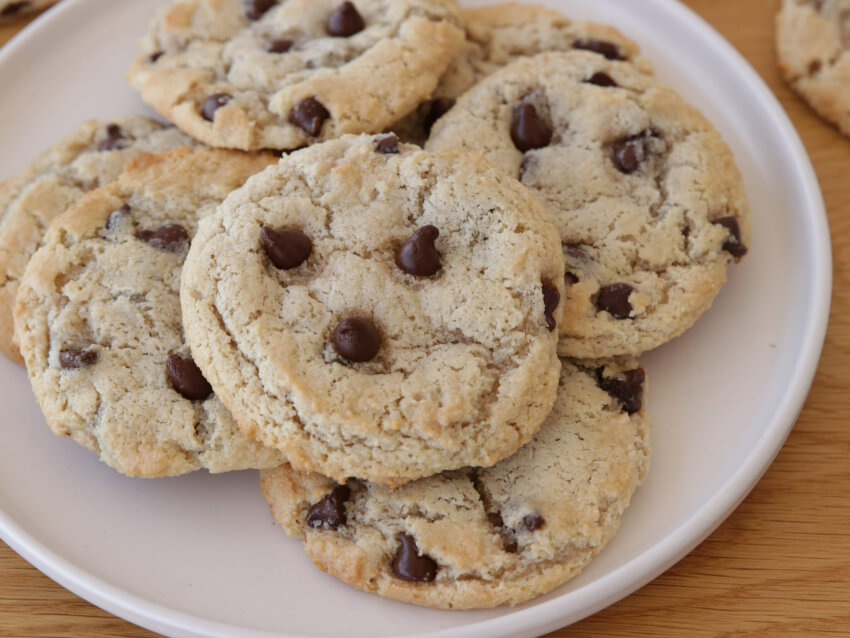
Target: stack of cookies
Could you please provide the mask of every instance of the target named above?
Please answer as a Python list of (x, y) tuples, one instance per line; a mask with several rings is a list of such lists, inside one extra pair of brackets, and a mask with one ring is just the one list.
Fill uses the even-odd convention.
[(696, 110), (656, 81), (636, 45), (608, 26), (576, 22), (541, 6), (507, 4), (462, 11), (453, 0), (173, 0), (158, 12), (127, 75), (130, 85), (176, 129), (140, 116), (86, 124), (0, 188), (0, 347), (11, 359), (25, 362), (37, 400), (53, 433), (73, 438), (122, 474), (150, 478), (191, 472), (262, 469), (262, 487), (275, 519), (322, 570), (362, 589), (411, 603), (467, 610), (528, 601), (574, 577), (612, 538), (635, 489), (647, 475), (650, 453), (646, 373), (635, 357), (682, 334), (710, 307), (731, 266), (748, 252), (751, 218), (740, 175), (722, 138)]

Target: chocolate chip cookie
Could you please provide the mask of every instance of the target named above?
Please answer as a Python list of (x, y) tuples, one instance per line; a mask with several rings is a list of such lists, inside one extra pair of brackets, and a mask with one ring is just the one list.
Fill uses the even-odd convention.
[(65, 211), (87, 192), (114, 181), (120, 174), (126, 161), (140, 152), (158, 152), (194, 142), (177, 129), (145, 117), (131, 116), (102, 122), (90, 121), (83, 124), (73, 133), (46, 151), (25, 170), (0, 185), (0, 352), (18, 363), (23, 362), (14, 339), (12, 310), (19, 280), (30, 258), (40, 245), (47, 226), (53, 218)]
[(671, 90), (629, 64), (583, 51), (547, 54), (516, 61), (474, 87), (434, 126), (427, 150), (452, 149), (479, 152), (508, 176), (518, 178), (541, 199), (558, 224), (566, 265), (566, 297), (560, 322), (560, 355), (591, 358), (640, 353), (664, 343), (688, 329), (711, 304), (726, 278), (728, 266), (745, 256), (750, 243), (750, 208), (732, 153), (709, 122)]
[(342, 481), (351, 476), (396, 485), (445, 469), (494, 464), (530, 440), (554, 402), (560, 364), (556, 355), (557, 325), (563, 288), (563, 262), (557, 232), (538, 201), (514, 179), (506, 179), (478, 156), (425, 152), (390, 135), (344, 137), (293, 153), (254, 178), (227, 199), (215, 215), (202, 222), (186, 262), (181, 290), (186, 335), (199, 367), (242, 426), (269, 446), (281, 449), (297, 469), (318, 471)]
[(441, 74), (462, 49), (464, 40), (460, 11), (454, 0), (285, 0), (178, 0), (159, 11), (126, 78), (147, 103), (192, 136), (216, 147), (293, 149), (343, 134), (379, 132), (408, 113), (433, 91)]
[(232, 151), (181, 148), (159, 155), (141, 154), (131, 161), (118, 181), (92, 192), (49, 226), (44, 246), (35, 253), (21, 280), (16, 307), (16, 329), (36, 398), (53, 433), (71, 438), (99, 454), (101, 460), (125, 475), (146, 477), (177, 475), (205, 467), (212, 472), (276, 466), (284, 458), (244, 435), (194, 363), (182, 333), (179, 299), (179, 281), (183, 261), (200, 218), (213, 211), (230, 191), (276, 159), (270, 154), (247, 155)]
[(319, 474), (297, 472), (288, 465), (262, 472), (262, 486), (274, 517), (288, 534), (303, 539), (308, 555), (322, 570), (360, 589), (408, 602), (440, 608), (465, 609), (518, 604), (551, 590), (575, 576), (614, 535), (633, 492), (646, 475), (650, 459), (649, 420), (644, 409), (646, 372), (631, 358), (614, 361), (565, 361), (555, 407), (531, 442), (514, 455), (487, 469), (465, 469), (439, 474), (394, 488), (353, 480), (339, 484)]

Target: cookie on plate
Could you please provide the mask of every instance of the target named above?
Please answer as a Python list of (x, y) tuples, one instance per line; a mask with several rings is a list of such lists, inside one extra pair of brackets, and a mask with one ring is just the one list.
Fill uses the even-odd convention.
[(50, 225), (43, 247), (34, 255), (21, 280), (16, 307), (16, 329), (36, 398), (53, 433), (69, 437), (99, 454), (101, 460), (127, 476), (154, 477), (176, 475), (203, 468), (214, 472), (279, 465), (283, 457), (244, 435), (193, 362), (182, 333), (179, 298), (179, 281), (183, 261), (200, 218), (213, 211), (229, 192), (277, 158), (271, 155), (184, 147), (159, 155), (141, 154), (131, 161), (118, 181), (94, 191)]
[(23, 363), (14, 336), (13, 306), (19, 280), (30, 258), (41, 244), (44, 233), (51, 220), (74, 204), (87, 192), (114, 181), (120, 174), (126, 162), (140, 152), (159, 152), (194, 142), (175, 128), (145, 117), (131, 116), (101, 122), (91, 121), (84, 123), (73, 133), (46, 151), (25, 170), (0, 185), (0, 351), (15, 362)]
[(435, 125), (426, 149), (451, 149), (479, 152), (507, 175), (520, 179), (545, 205), (558, 225), (567, 266), (565, 310), (560, 322), (559, 354), (583, 358), (635, 355), (662, 344), (686, 330), (708, 309), (726, 278), (728, 266), (745, 255), (750, 240), (750, 211), (743, 184), (730, 150), (710, 123), (676, 94), (630, 64), (579, 51), (547, 54), (518, 60), (474, 87)]
[(48, 6), (54, 4), (57, 0), (0, 0), (0, 21), (4, 21), (11, 20), (20, 16), (44, 9)]
[(432, 124), (453, 105), (456, 99), (481, 80), (520, 57), (551, 51), (586, 50), (595, 52), (609, 59), (629, 61), (645, 72), (652, 73), (652, 65), (639, 55), (639, 47), (613, 27), (589, 22), (573, 22), (559, 12), (546, 7), (530, 4), (506, 3), (463, 9), (467, 42), (463, 51), (444, 74), (430, 99), (419, 106), (415, 111), (391, 128), (404, 140), (424, 145)]
[(850, 4), (847, 0), (783, 0), (782, 7), (777, 17), (777, 42), (780, 71), (787, 81), (809, 104), (820, 116), (835, 125), (846, 135), (850, 135), (850, 23), (848, 19)]
[(324, 571), (356, 587), (402, 601), (441, 608), (466, 609), (518, 604), (551, 590), (575, 576), (614, 535), (633, 492), (647, 474), (650, 455), (650, 423), (644, 409), (645, 373), (632, 358), (615, 361), (564, 361), (558, 396), (553, 410), (531, 442), (514, 455), (487, 469), (468, 468), (425, 478), (394, 489), (353, 480), (341, 485), (317, 473), (299, 473), (287, 465), (262, 472), (262, 486), (274, 517), (288, 534), (303, 539), (308, 556)]
[(126, 78), (148, 104), (189, 134), (213, 146), (246, 149), (292, 149), (347, 133), (379, 132), (406, 114), (433, 91), (441, 74), (462, 49), (464, 40), (460, 11), (454, 0), (304, 0), (176, 0), (158, 13)]
[(558, 372), (556, 317), (563, 288), (563, 262), (557, 232), (538, 201), (516, 181), (502, 176), (479, 157), (451, 153), (429, 154), (390, 135), (344, 137), (295, 152), (254, 178), (227, 199), (215, 215), (203, 221), (187, 258), (181, 290), (186, 335), (199, 367), (246, 431), (285, 453), (295, 468), (322, 472), (341, 481), (351, 476), (394, 485), (464, 465), (491, 465), (514, 452), (536, 432), (555, 400)]

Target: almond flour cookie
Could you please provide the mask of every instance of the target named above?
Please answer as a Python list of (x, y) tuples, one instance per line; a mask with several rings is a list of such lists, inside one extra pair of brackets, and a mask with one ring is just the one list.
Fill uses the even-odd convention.
[(477, 156), (430, 154), (412, 145), (400, 145), (393, 135), (343, 137), (291, 154), (231, 195), (213, 216), (203, 221), (186, 261), (181, 291), (186, 335), (198, 365), (243, 428), (269, 446), (283, 450), (295, 468), (321, 472), (340, 481), (352, 476), (392, 485), (465, 465), (491, 465), (517, 450), (536, 432), (554, 402), (559, 369), (556, 322), (563, 285), (563, 264), (557, 232), (540, 204), (516, 180), (506, 179)]
[(834, 124), (846, 135), (850, 136), (850, 0), (784, 0), (777, 18), (777, 41), (780, 70), (787, 81), (809, 104), (821, 117)]
[(630, 61), (643, 72), (652, 73), (652, 66), (639, 55), (639, 47), (611, 26), (587, 22), (573, 22), (560, 13), (546, 7), (528, 4), (507, 3), (463, 9), (466, 26), (466, 47), (441, 78), (430, 100), (423, 103), (410, 115), (392, 127), (405, 141), (424, 144), (433, 123), (450, 108), (460, 96), (481, 80), (519, 58), (550, 51), (588, 50), (601, 55), (608, 59)]
[(441, 608), (466, 609), (518, 604), (551, 590), (578, 574), (614, 535), (633, 492), (646, 476), (650, 459), (649, 420), (644, 410), (645, 374), (635, 360), (627, 358), (614, 362), (565, 362), (555, 407), (529, 445), (489, 469), (466, 469), (439, 474), (394, 488), (352, 480), (340, 485), (316, 473), (298, 473), (288, 465), (262, 472), (262, 486), (274, 517), (288, 534), (303, 539), (307, 553), (320, 569), (360, 589), (407, 602)]
[(56, 0), (0, 0), (0, 21), (4, 22), (45, 8), (50, 5), (54, 4)]
[(23, 363), (14, 338), (13, 306), (19, 280), (30, 258), (41, 244), (44, 233), (51, 220), (74, 204), (87, 192), (116, 180), (127, 161), (140, 152), (159, 152), (194, 142), (177, 129), (145, 117), (130, 116), (102, 122), (90, 121), (83, 124), (73, 133), (46, 151), (27, 169), (0, 185), (0, 351), (15, 362)]
[(640, 353), (665, 343), (691, 326), (710, 305), (725, 280), (728, 266), (746, 254), (750, 236), (750, 211), (741, 178), (730, 151), (713, 127), (677, 95), (631, 65), (583, 52), (548, 53), (515, 62), (473, 88), (434, 126), (427, 150), (452, 149), (481, 153), (508, 176), (518, 178), (544, 202), (558, 225), (567, 265), (565, 309), (561, 319), (559, 351), (562, 355), (591, 358)]
[(276, 466), (284, 458), (244, 435), (194, 364), (182, 334), (179, 299), (179, 280), (184, 258), (200, 217), (212, 212), (230, 191), (274, 160), (274, 156), (185, 147), (159, 155), (142, 154), (130, 162), (118, 181), (90, 193), (51, 225), (42, 248), (33, 257), (21, 281), (16, 308), (16, 329), (36, 397), (54, 434), (69, 437), (99, 454), (102, 461), (127, 476), (154, 477), (176, 475), (203, 468), (212, 472)]
[(441, 74), (462, 49), (464, 40), (459, 9), (454, 0), (311, 0), (178, 0), (159, 11), (126, 78), (147, 103), (192, 136), (214, 146), (248, 149), (268, 148), (292, 149), (347, 133), (379, 132), (405, 115), (433, 91)]

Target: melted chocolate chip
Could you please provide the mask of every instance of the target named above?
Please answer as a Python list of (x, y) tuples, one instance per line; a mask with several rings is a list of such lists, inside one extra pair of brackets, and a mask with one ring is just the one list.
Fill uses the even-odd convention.
[(544, 303), (544, 315), (547, 327), (549, 331), (553, 331), (556, 327), (557, 323), (554, 314), (560, 300), (560, 294), (557, 288), (549, 282), (542, 282), (542, 288)]
[(398, 147), (399, 141), (398, 136), (392, 134), (383, 138), (376, 142), (375, 147), (377, 152), (383, 154), (396, 154), (400, 151)]
[(276, 0), (245, 0), (245, 10), (247, 17), (251, 20), (257, 20), (276, 3)]
[(294, 44), (294, 41), (290, 39), (275, 39), (268, 43), (265, 50), (270, 53), (280, 54), (288, 52)]
[(189, 238), (186, 230), (183, 226), (173, 223), (168, 223), (154, 230), (142, 230), (136, 233), (136, 238), (141, 241), (147, 243), (160, 250), (171, 252), (177, 252)]
[(365, 27), (365, 22), (355, 6), (352, 2), (346, 1), (341, 4), (329, 17), (326, 24), (326, 30), (329, 35), (337, 37), (348, 37), (362, 31)]
[(739, 223), (736, 217), (730, 216), (712, 220), (711, 223), (722, 226), (727, 229), (729, 236), (727, 240), (723, 243), (722, 248), (733, 256), (734, 258), (739, 259), (746, 255), (748, 251), (747, 247), (742, 243)]
[(621, 139), (615, 142), (613, 146), (613, 160), (618, 169), (625, 174), (631, 174), (638, 170), (643, 162), (648, 158), (651, 149), (650, 146), (655, 135), (652, 131), (648, 130), (637, 135)]
[(324, 121), (331, 115), (320, 101), (313, 97), (308, 97), (292, 107), (288, 115), (288, 121), (306, 132), (310, 136), (315, 137), (320, 134)]
[(212, 388), (203, 375), (201, 371), (191, 358), (184, 358), (174, 354), (168, 357), (166, 364), (167, 376), (177, 392), (189, 400), (204, 400), (212, 394)]
[(100, 151), (114, 150), (124, 148), (126, 140), (124, 133), (120, 126), (113, 124), (109, 124), (106, 128), (106, 138), (99, 144), (98, 149)]
[(350, 490), (348, 486), (344, 484), (337, 486), (329, 493), (318, 502), (312, 505), (309, 510), (307, 517), (307, 524), (311, 527), (318, 528), (335, 529), (347, 522), (345, 504), (350, 495)]
[(523, 152), (547, 146), (551, 141), (553, 130), (549, 124), (539, 117), (535, 107), (530, 104), (521, 104), (515, 109), (511, 129), (511, 137), (517, 149)]
[(435, 246), (435, 242), (440, 233), (434, 225), (428, 225), (418, 229), (401, 247), (396, 254), (395, 263), (403, 271), (409, 274), (419, 276), (430, 276), (436, 273), (441, 267), (441, 257)]
[(407, 581), (420, 582), (430, 582), (436, 578), (438, 567), (436, 561), (426, 555), (419, 555), (415, 539), (410, 535), (400, 532), (397, 536), (399, 547), (392, 561), (392, 571), (399, 578)]
[(312, 242), (302, 231), (295, 229), (275, 229), (271, 227), (265, 226), (261, 229), (261, 240), (270, 259), (277, 268), (285, 270), (296, 268), (305, 262), (309, 257), (312, 251)]
[(523, 523), (527, 530), (531, 532), (535, 532), (543, 527), (545, 523), (545, 519), (537, 513), (527, 514), (523, 519)]
[(447, 98), (437, 98), (426, 103), (423, 124), (426, 134), (430, 132), (437, 120), (450, 110), (454, 105), (454, 100)]
[(97, 350), (87, 349), (66, 349), (59, 352), (59, 362), (62, 369), (76, 369), (90, 366), (96, 363), (99, 358), (99, 354)]
[(583, 81), (586, 83), (593, 84), (602, 87), (617, 87), (617, 82), (607, 74), (603, 72), (596, 72), (589, 78)]
[(30, 3), (29, 1), (22, 1), (18, 2), (13, 2), (9, 4), (0, 11), (0, 16), (7, 17), (14, 15), (27, 8)]
[(156, 62), (163, 54), (164, 56), (164, 51), (160, 50), (159, 50), (152, 53), (148, 56), (148, 62), (152, 64)]
[(201, 114), (204, 119), (211, 122), (214, 120), (217, 110), (231, 101), (232, 96), (226, 93), (216, 93), (206, 98), (201, 107)]
[(363, 362), (368, 361), (375, 357), (381, 347), (381, 335), (373, 323), (367, 319), (355, 317), (351, 317), (340, 322), (333, 331), (332, 342), (335, 351), (346, 360), (354, 362)]
[(625, 59), (622, 54), (618, 46), (612, 43), (606, 41), (595, 39), (587, 39), (583, 40), (576, 40), (573, 44), (574, 49), (588, 50), (602, 55), (609, 60), (621, 60)]
[(131, 209), (129, 205), (125, 203), (118, 209), (111, 213), (107, 221), (107, 229), (110, 230), (123, 223), (131, 214)]
[(632, 311), (632, 307), (629, 301), (629, 297), (634, 289), (631, 285), (624, 283), (616, 283), (601, 288), (598, 294), (596, 305), (600, 311), (607, 311), (614, 317), (618, 319), (627, 319)]
[(643, 368), (638, 368), (624, 372), (621, 377), (607, 378), (603, 377), (603, 368), (597, 368), (597, 385), (606, 392), (621, 403), (624, 411), (631, 415), (639, 411), (642, 406), (643, 390), (645, 379), (645, 372)]

